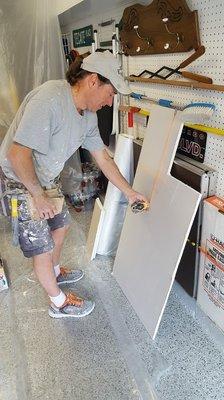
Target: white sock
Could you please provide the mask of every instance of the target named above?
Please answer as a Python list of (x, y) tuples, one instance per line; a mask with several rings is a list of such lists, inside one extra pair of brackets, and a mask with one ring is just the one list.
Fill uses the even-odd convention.
[(60, 264), (59, 264), (55, 266), (54, 265), (54, 270), (56, 278), (60, 275)]
[(56, 307), (60, 308), (64, 303), (66, 299), (66, 296), (61, 290), (60, 293), (58, 296), (53, 297), (49, 296), (49, 297), (51, 301)]

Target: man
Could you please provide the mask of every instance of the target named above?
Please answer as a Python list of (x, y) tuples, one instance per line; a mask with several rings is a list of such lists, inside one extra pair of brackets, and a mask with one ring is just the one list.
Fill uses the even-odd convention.
[[(65, 203), (59, 214), (53, 202), (47, 195), (47, 189), (57, 188), (57, 178), (62, 170), (65, 162), (81, 146), (89, 150), (106, 177), (124, 193), (131, 204), (137, 200), (146, 200), (144, 196), (134, 191), (121, 174), (113, 160), (109, 157), (99, 134), (96, 111), (107, 105), (112, 106), (115, 91), (128, 95), (130, 91), (118, 71), (119, 64), (116, 59), (110, 52), (101, 53), (94, 53), (83, 60), (79, 59), (71, 65), (66, 75), (67, 80), (48, 81), (28, 94), (21, 105), (3, 142), (0, 151), (0, 164), (7, 189), (20, 190), (19, 213), (19, 241), (21, 249), (26, 257), (32, 257), (35, 274), (51, 300), (49, 315), (56, 318), (67, 317), (81, 317), (89, 314), (94, 308), (94, 302), (81, 299), (73, 293), (66, 294), (58, 288), (61, 283), (75, 282), (82, 278), (83, 274), (81, 270), (70, 271), (65, 268), (60, 267), (60, 255), (64, 238), (70, 222), (69, 213)], [(32, 196), (32, 203), (40, 220), (32, 219), (27, 194)], [(61, 190), (57, 189), (59, 197)]]

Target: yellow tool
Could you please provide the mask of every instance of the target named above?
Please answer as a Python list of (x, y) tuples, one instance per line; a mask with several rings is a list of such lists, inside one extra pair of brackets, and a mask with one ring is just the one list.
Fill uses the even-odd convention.
[(202, 131), (207, 132), (218, 135), (224, 135), (224, 129), (216, 128), (204, 125), (194, 124), (193, 125), (189, 124), (185, 124), (185, 126), (195, 129), (201, 130)]
[(11, 201), (11, 214), (12, 218), (18, 218), (18, 201), (16, 196), (12, 196)]
[(18, 211), (18, 200), (16, 195), (13, 195), (11, 198), (11, 211), (12, 231), (13, 235), (12, 240), (14, 246), (18, 246), (19, 240), (19, 230)]
[(138, 113), (141, 115), (145, 116), (149, 116), (150, 114), (151, 113), (147, 110), (141, 109), (140, 110)]

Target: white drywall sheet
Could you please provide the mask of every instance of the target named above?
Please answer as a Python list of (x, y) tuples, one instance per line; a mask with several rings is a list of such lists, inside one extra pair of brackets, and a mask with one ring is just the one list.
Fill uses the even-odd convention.
[(104, 215), (104, 209), (102, 204), (99, 198), (97, 198), (94, 205), (94, 208), (92, 217), (89, 231), (87, 240), (87, 244), (86, 246), (87, 252), (90, 258), (90, 260), (94, 259), (96, 255), (96, 252), (99, 241)]
[(148, 213), (134, 214), (128, 209), (124, 223), (115, 261), (113, 273), (119, 284), (148, 331), (151, 337), (155, 338), (167, 300), (192, 222), (202, 195), (173, 177), (169, 174), (182, 128), (182, 123), (180, 119), (182, 112), (178, 112), (155, 105), (150, 115), (150, 123), (142, 148), (133, 187), (137, 190), (149, 196), (150, 202), (150, 209)]

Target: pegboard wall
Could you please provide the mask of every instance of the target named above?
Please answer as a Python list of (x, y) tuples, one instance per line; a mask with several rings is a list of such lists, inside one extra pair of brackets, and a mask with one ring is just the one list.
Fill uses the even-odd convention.
[[(220, 0), (193, 0), (195, 1), (188, 1), (189, 8), (198, 10), (201, 40), (206, 49), (205, 54), (193, 63), (187, 70), (212, 77), (215, 84), (223, 84), (224, 80), (223, 46), (224, 44), (224, 26), (223, 22), (224, 16), (223, 2)], [(216, 106), (216, 110), (212, 118), (205, 123), (211, 126), (224, 129), (224, 93), (213, 91), (202, 90), (189, 88), (134, 83), (130, 85), (134, 92), (139, 92), (157, 100), (161, 98), (171, 100), (177, 105), (184, 106), (192, 102), (211, 102)], [(164, 65), (174, 67), (178, 65), (187, 57), (187, 53), (176, 53), (163, 55), (129, 57), (128, 63), (126, 63), (126, 72), (130, 74), (137, 74), (145, 69), (155, 71)], [(218, 171), (218, 179), (216, 193), (220, 196), (224, 197), (224, 136), (219, 136), (208, 133), (206, 154), (204, 162)], [(131, 99), (131, 104), (135, 105), (139, 104), (143, 108), (149, 108), (148, 102), (137, 102)], [(176, 76), (175, 79), (184, 79)], [(145, 135), (141, 131), (140, 135)]]
[[(207, 75), (213, 79), (214, 84), (224, 84), (224, 65), (223, 61), (224, 37), (224, 12), (223, 1), (219, 0), (188, 0), (187, 3), (191, 10), (197, 10), (199, 19), (201, 42), (206, 48), (205, 54), (191, 64), (186, 70), (200, 74)], [(147, 95), (154, 100), (164, 99), (171, 100), (176, 104), (180, 106), (185, 106), (192, 102), (212, 102), (216, 107), (216, 111), (212, 117), (206, 124), (213, 127), (224, 129), (224, 93), (213, 91), (181, 87), (177, 87), (162, 85), (135, 83), (131, 83), (131, 89), (135, 92)], [(123, 57), (123, 69), (126, 76), (139, 73), (144, 69), (155, 71), (159, 68), (165, 65), (174, 68), (190, 55), (189, 53), (173, 53), (175, 54), (152, 55), (129, 57)], [(204, 162), (218, 171), (218, 179), (216, 193), (219, 196), (224, 197), (224, 136), (220, 136), (208, 133), (206, 153)], [(114, 2), (109, 10), (102, 14), (92, 15), (75, 23), (63, 28), (66, 32), (85, 26), (89, 24), (93, 24), (94, 29), (98, 29), (98, 23), (114, 18), (117, 24), (121, 18), (124, 9), (129, 5), (137, 3), (137, 1), (123, 1), (121, 6), (114, 8)], [(148, 102), (144, 101), (139, 102), (133, 99), (129, 99), (128, 104), (151, 110)], [(138, 125), (138, 131), (140, 136), (144, 137), (146, 128), (142, 126)], [(85, 52), (89, 49), (85, 47), (78, 51)], [(174, 79), (185, 79), (176, 75)], [(126, 124), (121, 125), (126, 129)]]

